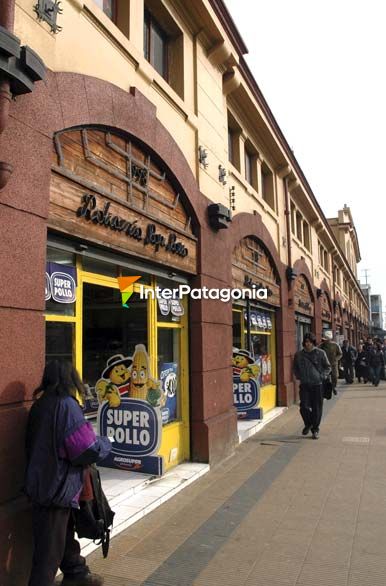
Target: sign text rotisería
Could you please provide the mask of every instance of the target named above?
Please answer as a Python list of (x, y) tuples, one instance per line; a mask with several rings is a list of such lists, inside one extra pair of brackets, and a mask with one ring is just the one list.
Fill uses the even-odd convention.
[(188, 256), (188, 250), (181, 242), (177, 241), (177, 237), (175, 233), (169, 233), (166, 237), (157, 231), (157, 226), (153, 223), (148, 223), (144, 231), (136, 219), (132, 221), (125, 219), (118, 215), (114, 215), (110, 210), (111, 202), (105, 202), (102, 208), (97, 208), (97, 197), (91, 194), (84, 194), (81, 199), (81, 205), (76, 212), (77, 216), (93, 223), (101, 225), (114, 231), (124, 233), (128, 238), (132, 238), (138, 241), (143, 241), (144, 245), (152, 245), (157, 253), (161, 247), (173, 254), (183, 257)]

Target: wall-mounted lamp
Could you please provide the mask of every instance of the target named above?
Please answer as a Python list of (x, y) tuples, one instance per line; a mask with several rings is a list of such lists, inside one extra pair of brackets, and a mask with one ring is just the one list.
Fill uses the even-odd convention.
[(207, 160), (208, 156), (208, 152), (207, 151), (203, 146), (199, 146), (198, 151), (199, 162), (205, 169), (207, 168), (209, 164)]
[(292, 267), (288, 266), (286, 270), (286, 276), (288, 281), (292, 281), (296, 280), (297, 276), (297, 274), (295, 270)]
[(63, 13), (63, 10), (60, 6), (62, 1), (58, 0), (39, 0), (33, 8), (36, 14), (39, 21), (43, 20), (48, 23), (51, 29), (51, 32), (56, 33), (61, 32), (62, 27), (57, 24), (57, 15)]
[(229, 228), (228, 227), (231, 220), (231, 212), (228, 208), (221, 204), (210, 204), (208, 207), (208, 213), (209, 223), (212, 228), (216, 230)]
[(224, 185), (226, 185), (227, 181), (226, 180), (226, 175), (227, 173), (225, 168), (220, 164), (218, 167), (219, 171), (219, 182), (223, 184)]
[(235, 211), (236, 208), (235, 203), (235, 186), (231, 186), (229, 190), (229, 206), (232, 211)]
[(323, 289), (319, 288), (317, 288), (316, 291), (317, 298), (320, 298), (323, 294), (324, 293)]

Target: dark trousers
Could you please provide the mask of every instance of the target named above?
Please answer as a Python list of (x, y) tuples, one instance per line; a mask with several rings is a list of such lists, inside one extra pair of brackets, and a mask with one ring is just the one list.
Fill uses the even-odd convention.
[(375, 366), (369, 367), (370, 377), (370, 379), (373, 384), (373, 385), (378, 386), (383, 368), (383, 367), (384, 366), (380, 365), (379, 366)]
[(351, 363), (347, 364), (345, 364), (343, 365), (344, 369), (344, 376), (347, 383), (352, 384), (354, 380), (354, 365)]
[(323, 408), (323, 394), (322, 385), (312, 385), (300, 384), (300, 413), (303, 419), (305, 427), (309, 427), (313, 431), (319, 431), (319, 427), (322, 416)]
[(331, 380), (333, 387), (333, 389), (336, 389), (337, 384), (338, 380), (338, 365), (336, 364), (332, 364), (331, 367)]
[(80, 554), (80, 545), (74, 536), (74, 526), (70, 508), (58, 508), (34, 506), (33, 511), (33, 526), (34, 548), (31, 574), (28, 586), (52, 586), (59, 566), (65, 577), (80, 576), (87, 574), (89, 570), (85, 563), (85, 559)]

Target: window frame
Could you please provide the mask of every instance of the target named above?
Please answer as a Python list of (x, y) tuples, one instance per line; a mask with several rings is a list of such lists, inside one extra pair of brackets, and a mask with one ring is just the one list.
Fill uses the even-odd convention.
[[(149, 10), (145, 6), (144, 13), (144, 57), (163, 79), (169, 84), (169, 61), (168, 54), (169, 50), (170, 38), (166, 31), (162, 27)], [(163, 64), (164, 74), (159, 71), (155, 66), (154, 60), (152, 57), (153, 54), (154, 32), (155, 30), (161, 39), (163, 44), (162, 58)]]
[(106, 16), (108, 18), (115, 24), (116, 24), (117, 20), (117, 0), (109, 0), (111, 3), (112, 12), (112, 16), (109, 16), (109, 15), (105, 10), (103, 6), (105, 0), (101, 0), (102, 6), (100, 6), (98, 0), (94, 0), (94, 2), (98, 7)]
[(244, 152), (244, 159), (245, 175), (245, 179), (250, 186), (254, 187), (253, 182), (253, 170), (254, 158), (254, 154), (249, 151), (247, 147), (245, 147)]

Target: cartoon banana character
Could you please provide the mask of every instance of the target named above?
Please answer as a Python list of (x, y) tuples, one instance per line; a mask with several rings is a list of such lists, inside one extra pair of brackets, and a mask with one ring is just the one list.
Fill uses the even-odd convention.
[(145, 347), (142, 343), (135, 346), (135, 351), (132, 358), (133, 362), (130, 371), (130, 376), (129, 397), (148, 401), (153, 407), (159, 406), (163, 406), (166, 400), (160, 388), (160, 382), (151, 377), (148, 354)]

